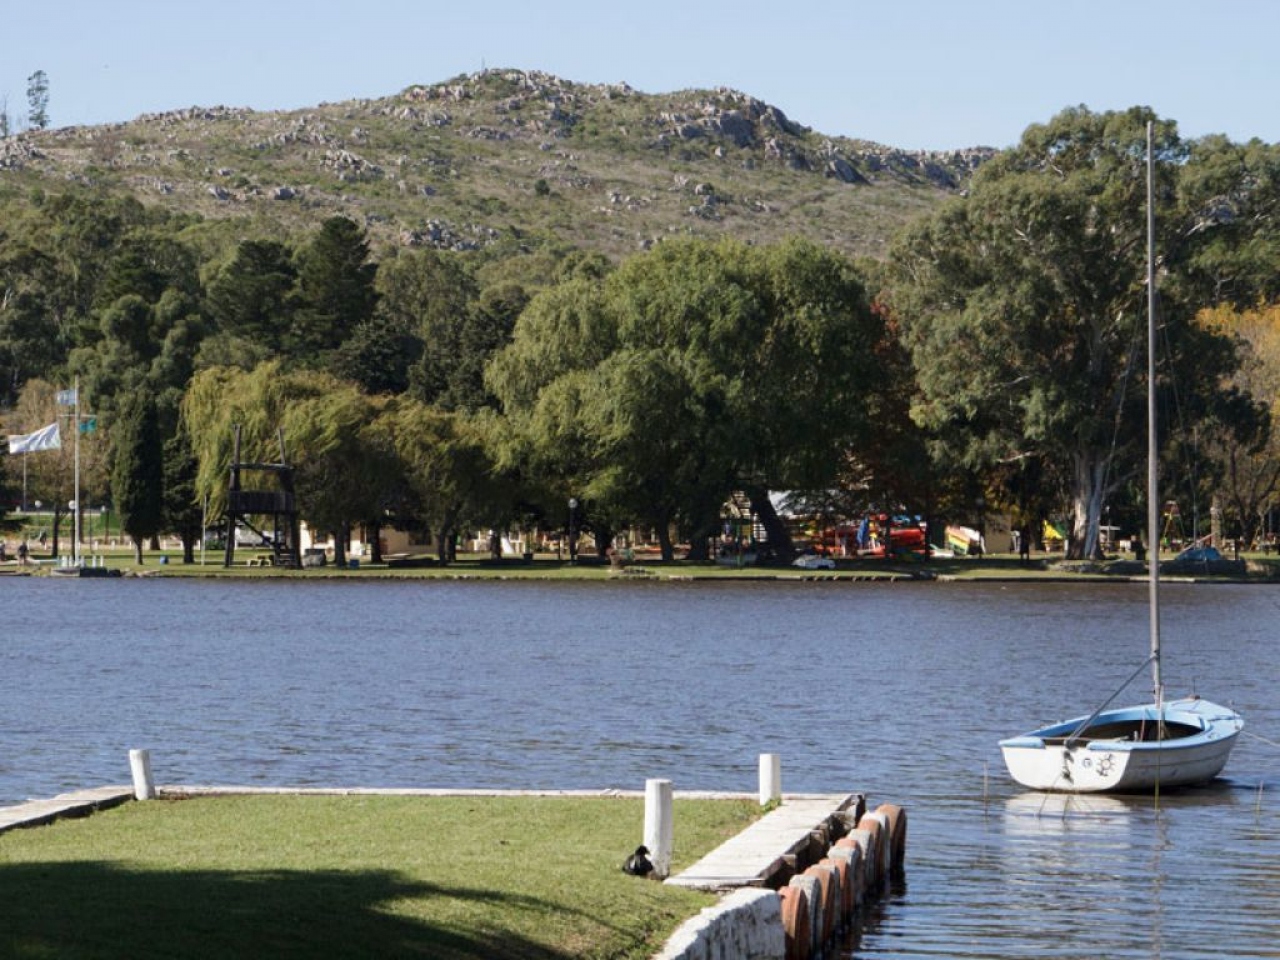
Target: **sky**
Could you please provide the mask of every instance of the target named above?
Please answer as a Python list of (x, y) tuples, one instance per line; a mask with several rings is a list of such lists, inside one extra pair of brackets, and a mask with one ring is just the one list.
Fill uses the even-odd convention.
[(490, 67), (541, 70), (578, 83), (627, 83), (645, 93), (728, 86), (779, 107), (793, 120), (824, 134), (859, 138), (909, 150), (1015, 145), (1026, 127), (1080, 103), (1096, 111), (1143, 105), (1176, 122), (1184, 138), (1220, 133), (1238, 141), (1280, 142), (1280, 0), (810, 0), (798, 4), (750, 0), (655, 0), (625, 5), (599, 0), (344, 0), (222, 0), (209, 4), (180, 0), (3, 0), (0, 24), (8, 41), (0, 58), (0, 95), (15, 128), (26, 126), (28, 77), (42, 69), (48, 78), (50, 127), (106, 123), (188, 106), (229, 106), (273, 110), (392, 95), (414, 84), (430, 84)]

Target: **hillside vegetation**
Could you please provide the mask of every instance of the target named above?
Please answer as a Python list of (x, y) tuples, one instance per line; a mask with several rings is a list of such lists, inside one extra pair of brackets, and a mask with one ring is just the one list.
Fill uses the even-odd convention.
[(971, 171), (993, 153), (983, 148), (945, 153), (911, 153), (864, 141), (822, 135), (791, 120), (779, 109), (733, 89), (694, 90), (652, 96), (620, 85), (583, 85), (538, 72), (493, 69), (377, 99), (349, 101), (286, 113), (204, 106), (141, 117), (126, 123), (25, 132), (0, 141), (0, 184), (23, 188), (79, 182), (125, 190), (145, 202), (215, 220), (247, 216), (270, 230), (304, 228), (341, 213), (366, 226), (374, 243), (461, 250), (482, 248), (501, 240), (560, 240), (617, 258), (647, 247), (662, 236), (728, 234), (757, 243), (798, 235), (856, 256), (880, 257), (895, 230), (964, 186)]

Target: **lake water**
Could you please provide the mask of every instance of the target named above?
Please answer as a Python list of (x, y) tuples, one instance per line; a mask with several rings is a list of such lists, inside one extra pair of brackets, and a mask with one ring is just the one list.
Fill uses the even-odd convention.
[[(1240, 709), (1247, 726), (1220, 783), (1152, 800), (1076, 799), (1066, 806), (1020, 790), (1005, 775), (996, 740), (1097, 706), (1147, 653), (1144, 585), (794, 582), (789, 583), (357, 581), (79, 580), (4, 578), (5, 635), (0, 644), (0, 806), (81, 787), (129, 782), (128, 749), (148, 747), (159, 783), (421, 787), (642, 789), (647, 777), (669, 777), (677, 788), (755, 792), (759, 753), (781, 754), (784, 791), (864, 791), (871, 803), (900, 802), (909, 814), (906, 885), (881, 904), (848, 948), (856, 957), (1275, 957), (1280, 949), (1280, 653), (1275, 637), (1280, 591), (1270, 586), (1163, 585), (1165, 673), (1171, 694), (1198, 692)], [(1124, 699), (1147, 697), (1145, 676)]]

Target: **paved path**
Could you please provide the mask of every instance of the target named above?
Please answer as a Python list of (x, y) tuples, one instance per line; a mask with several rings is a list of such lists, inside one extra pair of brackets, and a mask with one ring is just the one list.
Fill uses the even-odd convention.
[(84, 816), (97, 810), (115, 806), (132, 799), (135, 791), (130, 787), (109, 786), (63, 794), (50, 799), (31, 800), (23, 804), (0, 808), (0, 833), (17, 828), (46, 824), (65, 816)]
[(709, 890), (722, 890), (745, 886), (761, 886), (782, 867), (787, 857), (795, 855), (807, 846), (814, 831), (835, 814), (845, 810), (856, 810), (864, 799), (858, 794), (784, 796), (783, 803), (681, 873), (668, 879), (666, 883)]

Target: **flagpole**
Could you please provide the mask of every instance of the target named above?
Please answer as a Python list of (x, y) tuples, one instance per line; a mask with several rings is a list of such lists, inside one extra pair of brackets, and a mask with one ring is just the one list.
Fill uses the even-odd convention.
[(79, 566), (81, 559), (81, 520), (80, 487), (80, 400), (77, 376), (74, 383), (74, 395), (75, 399), (74, 416), (74, 525), (73, 560), (75, 566)]

